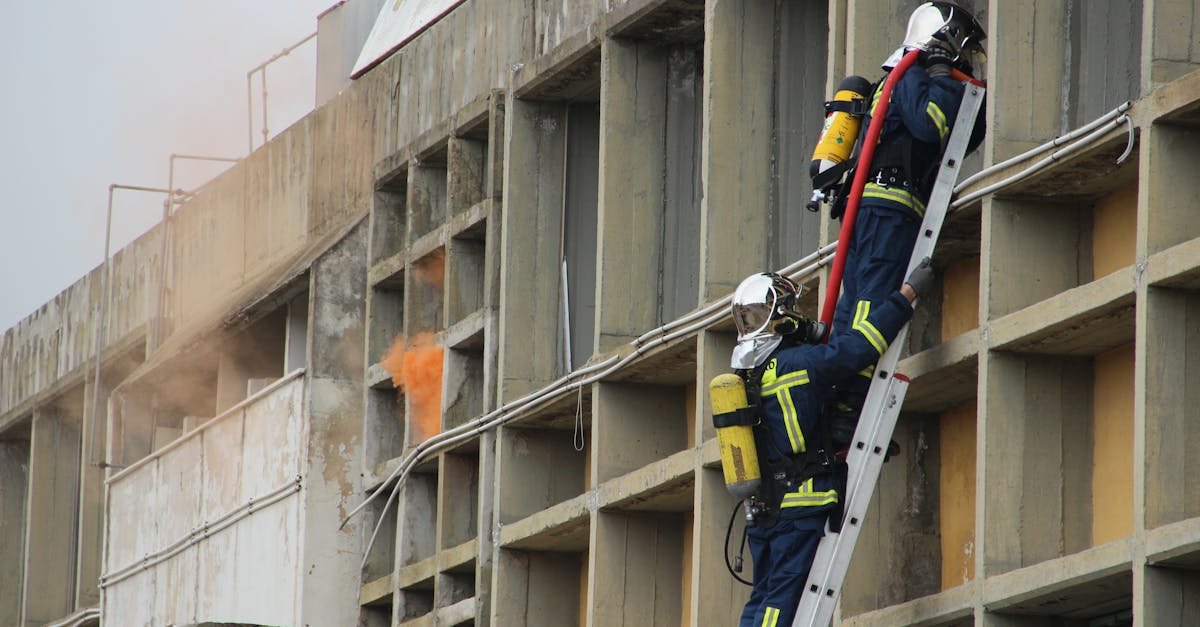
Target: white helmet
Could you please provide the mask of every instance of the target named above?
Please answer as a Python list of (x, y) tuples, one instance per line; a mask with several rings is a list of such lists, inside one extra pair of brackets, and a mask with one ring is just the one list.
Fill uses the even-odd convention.
[(732, 301), (732, 313), (738, 333), (738, 341), (732, 353), (731, 366), (735, 369), (750, 369), (761, 365), (780, 344), (785, 336), (804, 331), (803, 341), (819, 341), (825, 327), (811, 321), (799, 311), (798, 304), (803, 288), (787, 278), (775, 273), (756, 273), (743, 280), (735, 291)]
[(919, 5), (910, 16), (903, 46), (906, 49), (919, 49), (927, 52), (935, 48), (940, 48), (950, 55), (953, 60), (975, 66), (985, 60), (982, 42), (987, 36), (983, 28), (975, 17), (964, 8), (952, 2), (936, 0)]

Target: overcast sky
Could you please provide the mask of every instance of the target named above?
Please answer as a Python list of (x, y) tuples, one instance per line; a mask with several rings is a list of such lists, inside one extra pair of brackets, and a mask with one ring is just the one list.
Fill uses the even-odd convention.
[[(111, 183), (166, 188), (171, 153), (241, 158), (248, 152), (246, 72), (316, 30), (316, 17), (337, 0), (206, 0), (200, 3), (151, 0), (82, 1), (6, 0), (0, 9), (0, 332), (14, 325), (102, 262), (108, 188)], [(268, 125), (271, 137), (313, 109), (315, 98), (315, 39), (268, 68)], [(133, 240), (161, 219), (162, 195), (118, 190), (114, 202), (113, 251)], [(176, 160), (176, 187), (192, 190), (228, 166)], [(254, 80), (256, 146), (262, 142), (258, 76)]]

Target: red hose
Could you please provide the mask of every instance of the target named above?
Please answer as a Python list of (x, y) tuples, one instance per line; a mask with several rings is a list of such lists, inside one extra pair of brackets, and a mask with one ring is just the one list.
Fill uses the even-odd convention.
[(881, 91), (879, 101), (874, 111), (864, 140), (847, 203), (842, 216), (837, 249), (830, 273), (825, 299), (820, 318), (828, 330), (824, 341), (828, 341), (840, 289), (845, 262), (853, 235), (856, 215), (886, 114), (889, 106), (891, 93), (895, 84), (917, 59), (921, 51), (914, 49), (904, 55), (897, 65), (889, 72)]

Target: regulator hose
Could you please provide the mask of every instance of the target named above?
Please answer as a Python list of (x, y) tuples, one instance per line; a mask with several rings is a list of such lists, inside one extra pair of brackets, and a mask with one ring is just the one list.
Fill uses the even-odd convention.
[(738, 556), (739, 565), (737, 571), (730, 562), (729, 553), (729, 542), (734, 524), (742, 505), (743, 501), (738, 501), (734, 506), (727, 529), (724, 545), (724, 551), (725, 563), (729, 572), (736, 580), (745, 585), (749, 586), (753, 586), (752, 582), (742, 578), (738, 573), (746, 540), (746, 532), (744, 528), (743, 531), (741, 545)]

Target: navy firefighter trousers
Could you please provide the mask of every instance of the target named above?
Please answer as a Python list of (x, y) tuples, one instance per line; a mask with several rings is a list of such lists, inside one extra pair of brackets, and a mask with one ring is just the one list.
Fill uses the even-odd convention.
[(777, 520), (774, 525), (766, 528), (751, 526), (747, 532), (754, 568), (754, 587), (740, 619), (739, 627), (791, 627), (820, 539), (823, 538), (827, 515), (825, 515)]
[[(844, 268), (842, 283), (843, 292), (836, 306), (833, 327), (833, 333), (844, 333), (853, 331), (867, 319), (872, 309), (880, 306), (902, 285), (907, 267), (920, 227), (920, 221), (911, 213), (895, 208), (863, 201), (858, 211), (854, 234)], [(873, 370), (872, 366), (839, 384), (839, 390), (862, 399), (868, 390)]]

